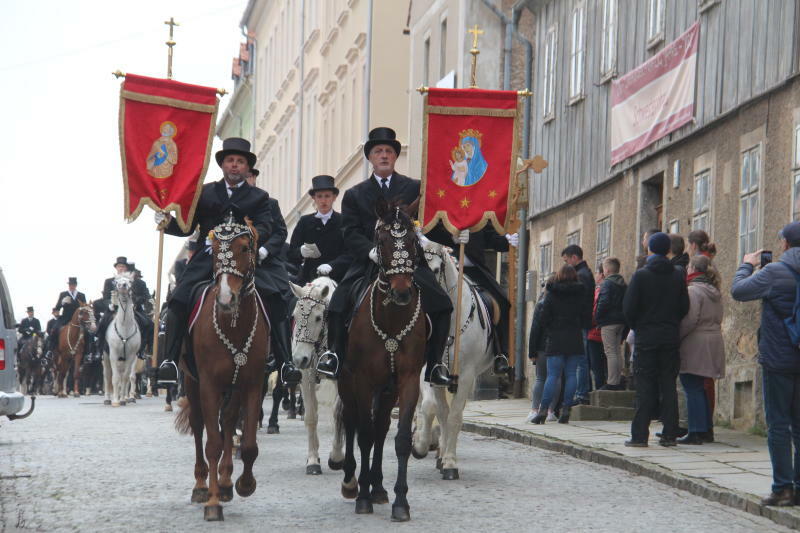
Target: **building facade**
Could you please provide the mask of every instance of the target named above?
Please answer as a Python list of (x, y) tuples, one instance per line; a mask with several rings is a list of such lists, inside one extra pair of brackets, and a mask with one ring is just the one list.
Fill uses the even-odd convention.
[[(760, 369), (756, 362), (759, 303), (734, 303), (729, 294), (731, 279), (744, 253), (778, 247), (777, 232), (786, 222), (799, 217), (797, 200), (800, 189), (800, 81), (798, 77), (798, 18), (800, 3), (796, 0), (645, 0), (532, 0), (527, 3), (536, 20), (536, 65), (531, 150), (549, 160), (549, 168), (531, 181), (529, 265), (542, 277), (557, 269), (561, 250), (568, 244), (580, 244), (591, 266), (608, 256), (620, 257), (626, 278), (634, 271), (643, 231), (654, 228), (686, 236), (692, 229), (705, 229), (717, 246), (716, 265), (722, 275), (726, 315), (723, 324), (727, 356), (727, 376), (717, 382), (717, 418), (741, 428), (763, 423)], [(700, 24), (694, 100), (694, 120), (612, 167), (610, 160), (611, 80), (638, 67), (696, 23)]]

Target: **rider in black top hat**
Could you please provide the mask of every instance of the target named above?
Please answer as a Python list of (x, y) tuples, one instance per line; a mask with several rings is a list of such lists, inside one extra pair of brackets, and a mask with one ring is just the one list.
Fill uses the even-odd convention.
[(150, 317), (153, 310), (151, 303), (151, 294), (146, 284), (141, 275), (141, 271), (137, 269), (135, 262), (128, 262), (128, 269), (133, 275), (133, 280), (131, 289), (134, 308), (134, 316), (141, 332), (142, 339), (140, 346), (139, 354), (140, 356), (146, 351), (150, 353), (152, 346), (154, 322)]
[(327, 175), (320, 175), (312, 178), (312, 186), (308, 193), (314, 201), (317, 212), (301, 216), (292, 234), (288, 252), (289, 260), (299, 267), (298, 284), (306, 284), (319, 275), (327, 275), (338, 282), (342, 279), (351, 261), (345, 250), (344, 238), (341, 231), (342, 216), (332, 208), (340, 190), (334, 186), (334, 178)]
[[(97, 342), (96, 346), (99, 353), (103, 353), (107, 349), (105, 343), (105, 334), (108, 326), (111, 322), (115, 305), (113, 296), (115, 289), (114, 281), (115, 277), (105, 278), (102, 294), (102, 304), (96, 304), (95, 309), (102, 313), (97, 324), (97, 329), (95, 335)], [(118, 256), (113, 266), (116, 271), (117, 275), (124, 273), (128, 271), (128, 259), (124, 256)]]
[(35, 334), (42, 335), (40, 321), (34, 317), (34, 309), (31, 305), (26, 308), (27, 316), (21, 320), (16, 330), (21, 334), (18, 345), (18, 350), (21, 350), (25, 343)]
[[(353, 259), (343, 279), (332, 296), (329, 315), (329, 337), (332, 350), (323, 354), (317, 366), (319, 372), (330, 377), (335, 377), (341, 367), (347, 344), (347, 322), (355, 306), (352, 290), (356, 282), (365, 276), (371, 277), (375, 271), (377, 256), (373, 240), (377, 216), (374, 209), (377, 198), (382, 195), (388, 200), (397, 200), (408, 206), (419, 198), (420, 181), (396, 173), (394, 167), (401, 150), (401, 146), (393, 129), (383, 127), (373, 129), (364, 147), (364, 154), (373, 166), (373, 174), (366, 180), (346, 191), (342, 205), (342, 231), (346, 247)], [(442, 357), (449, 332), (452, 303), (446, 292), (441, 288), (423, 258), (414, 273), (414, 280), (420, 291), (423, 310), (431, 317), (432, 331), (426, 346), (426, 378), (432, 385), (447, 386), (454, 383), (446, 366), (441, 363)]]
[(60, 293), (58, 297), (57, 303), (54, 309), (61, 312), (52, 334), (48, 338), (48, 349), (51, 351), (57, 347), (58, 334), (61, 328), (70, 321), (75, 311), (79, 308), (81, 304), (85, 304), (87, 300), (84, 293), (77, 291), (77, 286), (78, 282), (76, 277), (68, 277), (68, 290)]

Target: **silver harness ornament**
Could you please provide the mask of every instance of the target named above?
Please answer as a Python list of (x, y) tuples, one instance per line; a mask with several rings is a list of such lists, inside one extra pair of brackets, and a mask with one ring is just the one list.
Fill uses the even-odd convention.
[(417, 290), (417, 294), (415, 310), (409, 322), (397, 335), (391, 336), (380, 329), (375, 320), (374, 312), (375, 294), (375, 290), (378, 284), (377, 281), (372, 284), (370, 295), (370, 316), (371, 324), (374, 330), (379, 337), (384, 340), (384, 345), (389, 355), (391, 375), (395, 375), (395, 353), (399, 350), (401, 340), (412, 330), (419, 317), (421, 309), (421, 298), (419, 294), (419, 290)]
[[(300, 316), (295, 324), (294, 335), (294, 340), (299, 343), (310, 344), (314, 346), (314, 354), (317, 356), (327, 349), (327, 325), (328, 306), (325, 301), (310, 297), (310, 293), (297, 300), (296, 308), (300, 308)], [(323, 307), (323, 322), (321, 335), (317, 340), (310, 336), (308, 329), (308, 324), (312, 309), (319, 304)], [(300, 305), (304, 302), (311, 302), (311, 305), (307, 306)]]

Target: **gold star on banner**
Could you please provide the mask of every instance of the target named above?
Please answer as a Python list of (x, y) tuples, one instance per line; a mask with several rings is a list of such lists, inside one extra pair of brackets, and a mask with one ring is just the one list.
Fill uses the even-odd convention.
[(437, 194), (439, 198), (443, 198), (445, 196), (445, 192), (443, 189), (439, 189), (436, 194)]
[(494, 190), (490, 190), (488, 194), (489, 198), (494, 198), (497, 196), (497, 192)]
[(461, 207), (464, 208), (468, 208), (471, 202), (467, 197), (464, 197), (460, 202)]

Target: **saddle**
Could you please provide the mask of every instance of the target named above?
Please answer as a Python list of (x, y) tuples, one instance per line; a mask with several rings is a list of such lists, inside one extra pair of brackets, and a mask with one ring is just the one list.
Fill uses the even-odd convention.
[(491, 326), (497, 326), (501, 317), (499, 304), (489, 292), (466, 276), (465, 276), (468, 286), (482, 306), (482, 313), (479, 313), (479, 319), (484, 327), (488, 326), (486, 322), (487, 318)]

